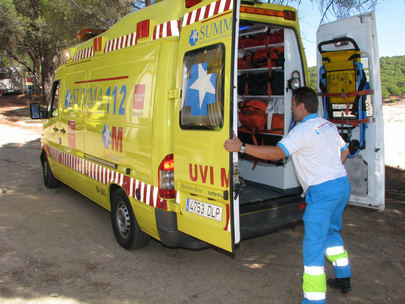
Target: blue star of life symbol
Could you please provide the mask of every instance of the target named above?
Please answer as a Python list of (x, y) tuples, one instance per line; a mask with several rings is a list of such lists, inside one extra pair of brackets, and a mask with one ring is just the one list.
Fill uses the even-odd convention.
[(108, 149), (111, 143), (111, 133), (109, 129), (108, 125), (105, 125), (102, 134), (102, 139), (104, 146), (105, 149)]
[(190, 35), (189, 40), (189, 42), (191, 46), (195, 46), (195, 45), (198, 40), (198, 34), (197, 30), (193, 30)]
[(216, 102), (216, 73), (208, 74), (207, 69), (208, 64), (206, 63), (201, 63), (192, 65), (191, 70), (191, 77), (187, 80), (187, 84), (185, 102), (184, 106), (190, 106), (191, 110), (191, 115), (207, 115), (207, 109), (208, 105)]
[(65, 99), (65, 108), (67, 108), (71, 107), (71, 102), (72, 96), (70, 90), (67, 90), (66, 96)]

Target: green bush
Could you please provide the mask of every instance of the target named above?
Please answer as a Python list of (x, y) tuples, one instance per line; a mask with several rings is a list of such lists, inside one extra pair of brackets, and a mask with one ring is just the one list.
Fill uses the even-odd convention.
[(382, 98), (386, 99), (387, 98), (388, 98), (390, 94), (388, 90), (385, 88), (383, 88), (382, 91)]

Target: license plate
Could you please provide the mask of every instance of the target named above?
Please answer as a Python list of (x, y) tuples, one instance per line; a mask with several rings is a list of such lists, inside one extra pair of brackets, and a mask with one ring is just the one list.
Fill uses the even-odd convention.
[(202, 216), (208, 218), (218, 221), (222, 221), (222, 214), (223, 208), (215, 205), (203, 202), (188, 198), (187, 200), (186, 211)]

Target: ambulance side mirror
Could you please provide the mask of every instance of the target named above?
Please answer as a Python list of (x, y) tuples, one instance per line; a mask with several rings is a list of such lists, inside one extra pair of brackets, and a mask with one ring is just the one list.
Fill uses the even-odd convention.
[(41, 111), (40, 107), (38, 103), (31, 103), (30, 106), (30, 113), (31, 119), (41, 119), (48, 118), (48, 113), (45, 109), (45, 111)]

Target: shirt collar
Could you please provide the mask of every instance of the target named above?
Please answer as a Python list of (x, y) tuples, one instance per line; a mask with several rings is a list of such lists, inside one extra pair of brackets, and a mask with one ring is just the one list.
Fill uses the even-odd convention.
[(318, 117), (317, 113), (312, 113), (306, 116), (306, 117), (302, 119), (302, 122), (304, 122), (310, 119), (313, 119)]

